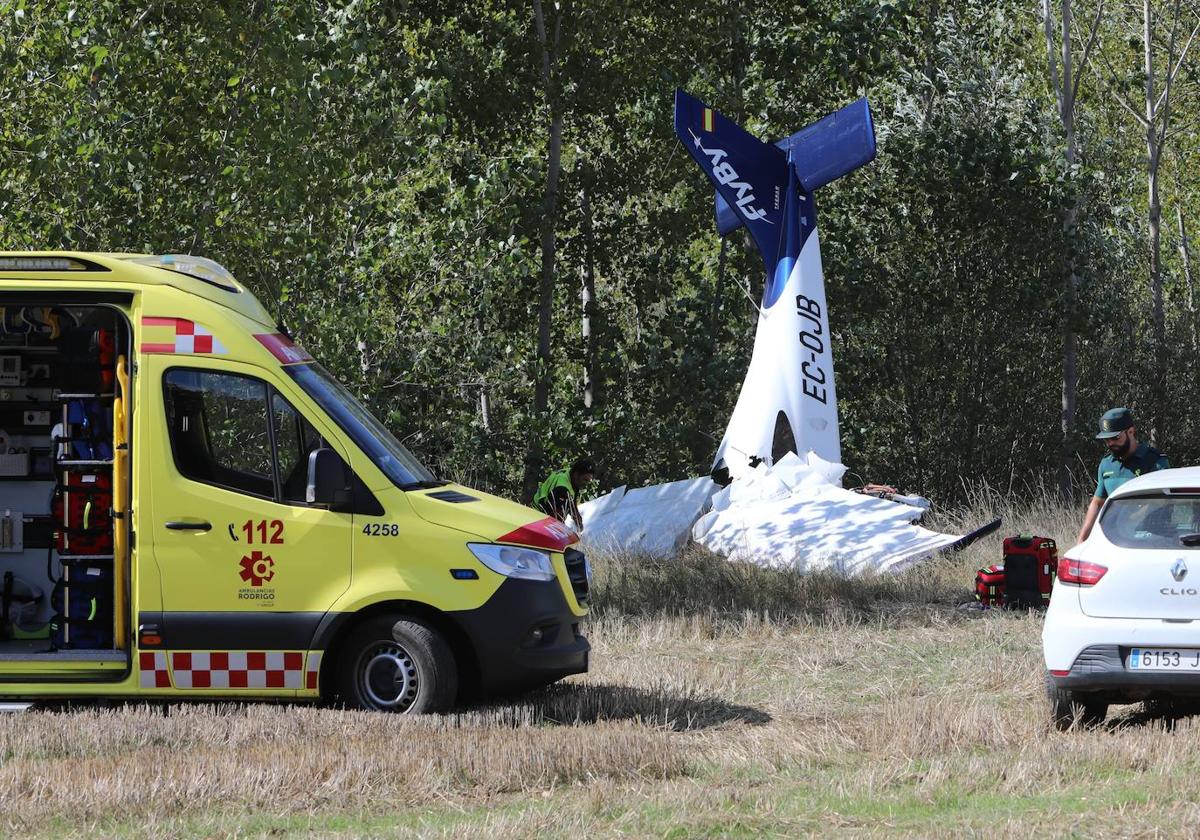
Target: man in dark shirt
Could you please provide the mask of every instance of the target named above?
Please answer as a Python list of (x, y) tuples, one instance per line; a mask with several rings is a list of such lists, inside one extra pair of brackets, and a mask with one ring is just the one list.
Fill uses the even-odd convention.
[(1095, 438), (1105, 441), (1110, 453), (1100, 463), (1097, 476), (1097, 486), (1086, 513), (1084, 522), (1078, 537), (1078, 542), (1083, 542), (1089, 536), (1103, 502), (1110, 494), (1127, 481), (1140, 475), (1169, 467), (1168, 458), (1148, 444), (1138, 441), (1132, 412), (1127, 408), (1114, 408), (1105, 413), (1101, 419), (1100, 432)]

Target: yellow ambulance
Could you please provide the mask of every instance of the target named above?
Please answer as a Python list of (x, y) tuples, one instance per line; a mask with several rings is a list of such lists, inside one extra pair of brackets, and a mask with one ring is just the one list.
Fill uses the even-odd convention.
[(413, 713), (445, 710), (460, 700), (544, 685), (588, 668), (589, 646), (580, 625), (587, 612), (590, 571), (571, 531), (523, 506), (435, 478), (361, 403), (279, 328), (256, 299), (216, 262), (191, 256), (40, 252), (0, 253), (0, 699), (19, 700), (92, 696), (321, 699), (361, 708)]

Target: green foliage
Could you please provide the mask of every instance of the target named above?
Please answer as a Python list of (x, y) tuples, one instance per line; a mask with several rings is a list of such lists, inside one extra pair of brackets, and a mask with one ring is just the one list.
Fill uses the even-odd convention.
[[(855, 474), (953, 497), (963, 477), (1017, 484), (1050, 478), (1058, 453), (1064, 195), (1084, 195), (1079, 245), (1087, 282), (1074, 323), (1083, 336), (1078, 448), (1090, 465), (1087, 429), (1108, 403), (1137, 403), (1148, 358), (1141, 303), (1140, 186), (1130, 178), (1138, 138), (1121, 127), (1116, 105), (1096, 95), (1080, 104), (1084, 161), (1065, 172), (1046, 82), (1040, 24), (1020, 2), (851, 0), (816, 7), (768, 0), (754, 5), (670, 2), (635, 8), (611, 1), (559, 4), (556, 94), (564, 119), (550, 414), (532, 417), (541, 218), (549, 118), (531, 7), (504, 3), (255, 0), (236, 4), (0, 0), (0, 247), (202, 253), (226, 264), (438, 473), (515, 494), (529, 429), (542, 429), (553, 462), (591, 452), (605, 485), (668, 480), (707, 471), (749, 358), (763, 265), (741, 234), (722, 245), (713, 232), (711, 190), (672, 136), (670, 101), (677, 85), (701, 95), (763, 137), (777, 138), (864, 93), (874, 105), (880, 152), (876, 162), (819, 195), (847, 464)], [(583, 410), (579, 288), (587, 264), (595, 275), (596, 408)], [(1177, 262), (1168, 264), (1174, 364), (1186, 370), (1195, 324)], [(1177, 461), (1200, 454), (1200, 428), (1180, 402), (1171, 423), (1183, 435), (1165, 446)], [(1182, 138), (1171, 200), (1196, 207), (1192, 140)], [(591, 208), (589, 241), (581, 207), (585, 192)]]

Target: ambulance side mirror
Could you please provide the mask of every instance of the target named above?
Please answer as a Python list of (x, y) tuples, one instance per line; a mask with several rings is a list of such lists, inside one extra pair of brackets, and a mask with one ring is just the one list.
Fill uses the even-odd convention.
[(313, 451), (309, 454), (306, 496), (306, 502), (313, 505), (326, 506), (334, 510), (346, 508), (350, 504), (351, 494), (347, 472), (341, 459), (332, 449), (322, 448)]

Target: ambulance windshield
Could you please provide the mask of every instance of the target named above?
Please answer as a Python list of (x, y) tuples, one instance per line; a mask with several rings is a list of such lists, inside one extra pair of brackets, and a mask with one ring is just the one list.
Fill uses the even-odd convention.
[(339, 382), (317, 363), (284, 365), (283, 368), (313, 400), (317, 402), (337, 424), (383, 472), (398, 486), (405, 489), (443, 484), (426, 468)]

